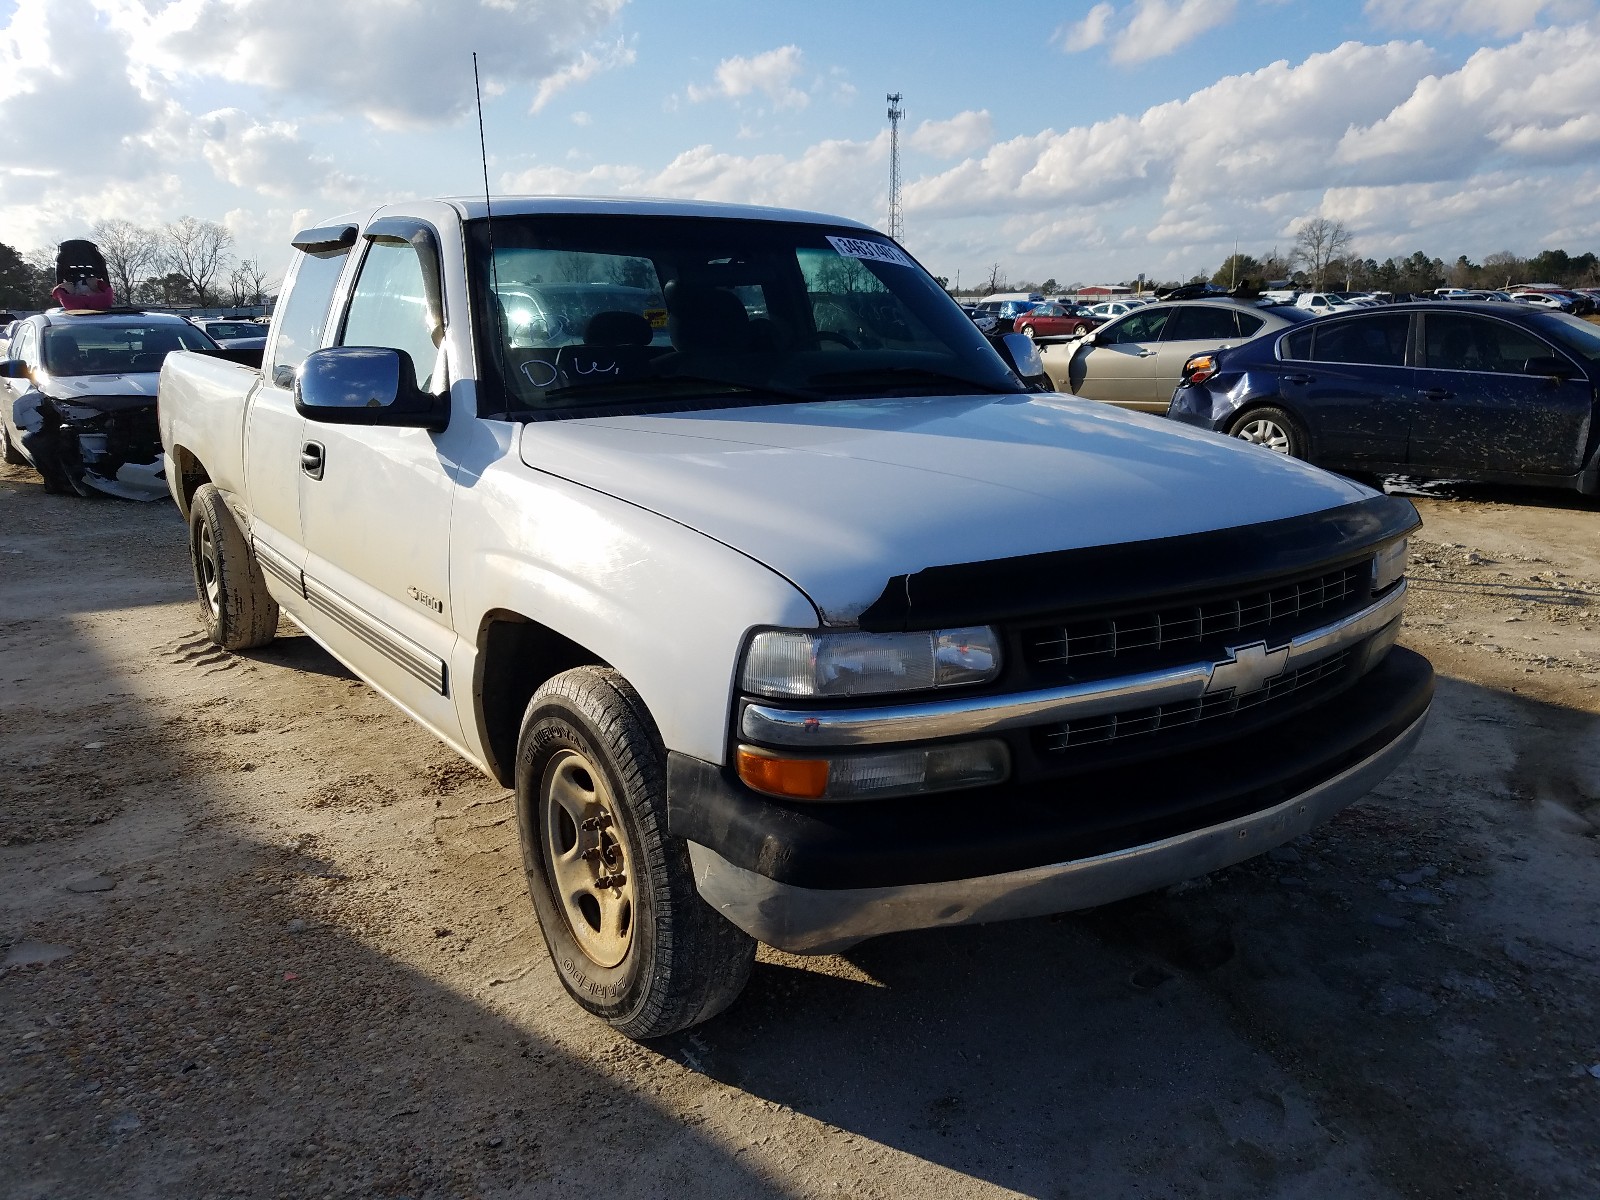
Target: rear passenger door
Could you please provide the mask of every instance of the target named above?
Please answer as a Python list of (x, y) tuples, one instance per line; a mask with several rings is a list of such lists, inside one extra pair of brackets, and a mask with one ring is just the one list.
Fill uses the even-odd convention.
[[(1559, 351), (1519, 325), (1489, 316), (1456, 312), (1423, 313), (1422, 358), (1412, 438), (1411, 463), (1430, 471), (1498, 471), (1569, 476), (1579, 471), (1593, 405), (1593, 388), (1584, 374)], [(1560, 378), (1552, 368), (1559, 361), (1571, 375)]]
[[(304, 569), (307, 606), (315, 635), (400, 705), (450, 740), (461, 733), (446, 666), (454, 646), (448, 566), (455, 466), (439, 448), (440, 435), (424, 429), (334, 424), (307, 420), (298, 490), (307, 556)], [(443, 395), (449, 386), (447, 357), (441, 350), (445, 321), (437, 233), (428, 224), (407, 218), (382, 218), (367, 227), (356, 250), (361, 259), (342, 311), (335, 311), (332, 345), (389, 347), (407, 352), (421, 390)]]
[(1281, 376), (1283, 398), (1306, 420), (1315, 444), (1315, 461), (1331, 465), (1404, 465), (1407, 460), (1410, 427), (1417, 400), (1416, 371), (1407, 365), (1411, 317), (1405, 312), (1376, 312), (1364, 315), (1316, 321), (1294, 332), (1281, 343), (1280, 356), (1288, 358)]
[(1157, 346), (1157, 361), (1148, 411), (1166, 412), (1179, 381), (1184, 363), (1194, 354), (1233, 346), (1241, 340), (1240, 317), (1250, 323), (1252, 333), (1261, 328), (1261, 319), (1222, 305), (1195, 304), (1177, 307), (1164, 329), (1162, 340)]

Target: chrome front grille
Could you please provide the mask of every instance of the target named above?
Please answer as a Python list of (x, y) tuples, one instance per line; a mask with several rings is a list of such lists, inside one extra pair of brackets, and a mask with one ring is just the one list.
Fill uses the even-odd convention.
[(1035, 628), (1024, 633), (1024, 644), (1034, 665), (1047, 668), (1096, 671), (1112, 667), (1118, 659), (1132, 658), (1169, 648), (1201, 646), (1237, 633), (1261, 630), (1282, 624), (1297, 625), (1301, 618), (1325, 618), (1365, 597), (1370, 567), (1363, 563), (1265, 589), (1195, 603), (1070, 622), (1062, 626)]
[(1063, 752), (1089, 745), (1187, 728), (1208, 721), (1271, 706), (1286, 706), (1291, 698), (1308, 699), (1304, 692), (1322, 683), (1332, 687), (1349, 666), (1355, 649), (1347, 649), (1302, 668), (1284, 672), (1253, 692), (1244, 695), (1222, 692), (1172, 704), (1099, 715), (1061, 723), (1042, 729), (1045, 749), (1054, 752)]

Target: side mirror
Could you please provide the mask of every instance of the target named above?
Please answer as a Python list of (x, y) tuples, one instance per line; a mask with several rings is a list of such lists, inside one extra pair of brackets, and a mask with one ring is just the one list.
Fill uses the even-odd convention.
[(449, 398), (426, 393), (414, 385), (415, 373), (410, 354), (393, 348), (342, 346), (314, 351), (304, 360), (294, 385), (296, 411), (308, 419), (327, 423), (422, 428), (437, 432), (445, 429), (449, 418)]
[(990, 337), (991, 342), (1016, 375), (1035, 390), (1048, 391), (1053, 386), (1044, 368), (1040, 352), (1034, 341), (1021, 333), (1009, 333)]
[(0, 360), (0, 378), (24, 379), (30, 377), (29, 371), (24, 361), (19, 359)]

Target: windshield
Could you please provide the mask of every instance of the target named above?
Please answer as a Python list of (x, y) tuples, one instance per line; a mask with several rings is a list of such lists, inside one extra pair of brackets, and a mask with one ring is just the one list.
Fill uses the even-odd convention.
[(891, 241), (865, 231), (765, 220), (566, 214), (494, 218), (492, 261), (487, 221), (468, 223), (484, 411), (527, 419), (591, 414), (606, 408), (632, 411), (873, 395), (931, 395), (1021, 391), (1022, 385), (956, 303)]
[(1600, 364), (1600, 328), (1579, 318), (1565, 314), (1547, 313), (1529, 316), (1529, 324), (1562, 347), (1592, 364)]
[(208, 322), (204, 328), (214, 339), (234, 339), (258, 337), (265, 337), (265, 326), (247, 322)]
[(166, 354), (178, 349), (197, 350), (214, 349), (213, 343), (203, 333), (184, 322), (140, 323), (75, 321), (69, 325), (53, 325), (43, 330), (43, 364), (48, 373), (57, 377), (109, 374), (121, 374), (159, 371)]

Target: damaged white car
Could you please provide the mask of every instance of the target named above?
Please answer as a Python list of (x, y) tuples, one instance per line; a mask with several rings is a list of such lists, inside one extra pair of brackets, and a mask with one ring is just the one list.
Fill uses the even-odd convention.
[(156, 409), (158, 374), (168, 352), (180, 349), (217, 352), (217, 344), (181, 317), (126, 309), (91, 313), (54, 310), (20, 321), (0, 362), (0, 448), (8, 465), (31, 465), (41, 475), (46, 491), (90, 495), (97, 491), (131, 499), (152, 500), (166, 493)]

